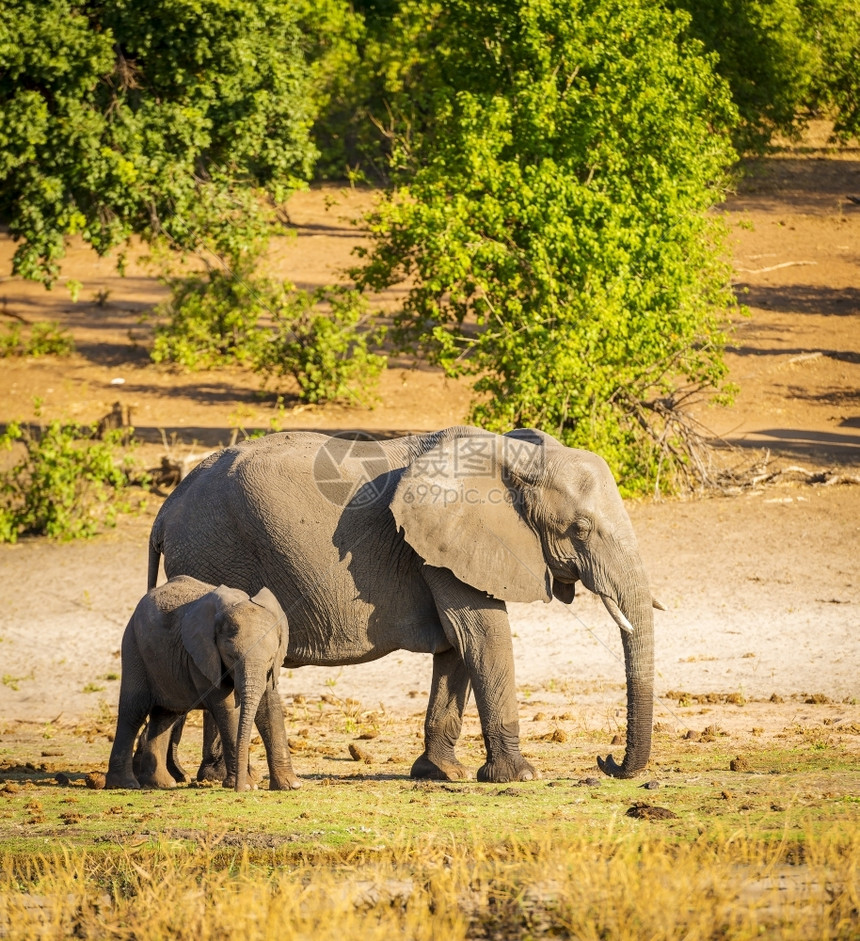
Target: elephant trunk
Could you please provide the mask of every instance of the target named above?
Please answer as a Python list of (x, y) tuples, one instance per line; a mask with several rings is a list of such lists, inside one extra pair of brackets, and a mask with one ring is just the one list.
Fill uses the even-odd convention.
[(240, 699), (240, 714), (236, 750), (236, 791), (242, 792), (250, 788), (248, 769), (249, 763), (249, 746), (256, 716), (265, 689), (268, 665), (266, 661), (250, 661), (246, 659), (235, 671), (235, 686)]
[[(619, 766), (611, 754), (604, 760), (598, 756), (598, 765), (603, 772), (613, 777), (630, 778), (646, 767), (650, 754), (653, 717), (654, 647), (652, 600), (644, 575), (640, 584), (630, 591), (622, 591), (617, 603), (623, 620), (616, 619), (620, 625), (624, 653), (627, 684), (627, 737), (624, 758)], [(612, 607), (607, 603), (607, 607), (612, 614)]]

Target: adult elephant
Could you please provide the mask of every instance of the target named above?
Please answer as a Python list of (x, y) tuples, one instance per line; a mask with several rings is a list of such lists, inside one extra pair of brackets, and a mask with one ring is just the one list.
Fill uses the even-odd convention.
[(495, 782), (533, 779), (539, 775), (520, 753), (512, 642), (505, 601), (572, 601), (577, 580), (600, 596), (621, 629), (627, 674), (627, 742), (623, 761), (597, 759), (604, 773), (629, 778), (645, 767), (650, 753), (653, 691), (653, 601), (632, 527), (608, 465), (594, 453), (567, 448), (541, 432), (523, 429), (501, 437), (473, 427), (456, 427), (430, 434), (375, 441), (299, 432), (274, 434), (221, 450), (196, 467), (165, 501), (152, 527), (148, 586), (156, 585), (161, 553), (168, 578), (184, 573), (211, 583), (226, 583), (254, 595), (264, 585), (274, 591), (291, 625), (284, 666), (352, 664), (372, 660), (399, 649), (433, 654), (433, 677), (425, 725), (425, 750), (412, 766), (412, 777), (460, 779), (469, 775), (454, 753), (470, 688), (474, 689), (487, 755), (477, 779)]

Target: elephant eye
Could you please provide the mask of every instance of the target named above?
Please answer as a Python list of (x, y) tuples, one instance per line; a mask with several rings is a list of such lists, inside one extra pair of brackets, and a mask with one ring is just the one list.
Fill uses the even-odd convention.
[(575, 520), (572, 526), (572, 533), (575, 538), (582, 541), (586, 540), (591, 532), (593, 527), (592, 521), (587, 518), (583, 517)]

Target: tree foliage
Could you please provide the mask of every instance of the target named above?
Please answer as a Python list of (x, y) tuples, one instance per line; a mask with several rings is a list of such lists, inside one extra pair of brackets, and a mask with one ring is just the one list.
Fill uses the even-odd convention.
[(834, 133), (837, 138), (846, 141), (860, 138), (860, 0), (798, 0), (805, 24), (806, 35), (816, 54), (811, 85), (811, 105), (834, 116)]
[(739, 149), (748, 153), (766, 150), (776, 132), (797, 137), (811, 113), (822, 112), (834, 119), (836, 136), (846, 139), (857, 135), (860, 128), (860, 0), (668, 0), (672, 8), (686, 10), (690, 16), (689, 34), (701, 40), (707, 49), (717, 54), (716, 70), (728, 81), (739, 114), (733, 137)]
[(19, 244), (14, 261), (15, 272), (50, 283), (56, 276), (67, 235), (79, 234), (102, 254), (135, 232), (149, 239), (161, 236), (182, 249), (208, 247), (236, 258), (266, 227), (265, 197), (279, 201), (309, 177), (316, 154), (308, 133), (314, 116), (298, 8), (278, 0), (154, 0), (143, 5), (132, 0), (7, 0), (0, 8), (0, 212)]
[(815, 51), (805, 35), (804, 22), (796, 0), (670, 0), (670, 6), (687, 11), (690, 15), (689, 34), (700, 40), (707, 49), (717, 54), (716, 70), (729, 84), (739, 119), (734, 131), (735, 143), (742, 152), (759, 151), (765, 148), (776, 130), (791, 135), (799, 129), (810, 96), (813, 71), (816, 64)]
[(668, 452), (666, 415), (690, 390), (718, 386), (724, 374), (719, 323), (729, 299), (727, 268), (719, 253), (720, 226), (708, 210), (720, 196), (724, 169), (733, 156), (724, 131), (734, 117), (727, 92), (698, 43), (681, 38), (685, 20), (645, 1), (581, 0), (563, 5), (544, 0), (474, 4), (460, 0), (434, 5), (401, 5), (406, 30), (420, 20), (424, 46), (434, 48), (433, 59), (405, 56), (393, 82), (392, 102), (412, 98), (413, 81), (421, 84), (422, 120), (402, 122), (393, 141), (401, 183), (370, 218), (374, 241), (358, 278), (371, 289), (406, 281), (409, 292), (395, 324), (395, 335), (453, 373), (477, 377), (473, 418), (492, 429), (531, 424), (559, 435), (567, 444), (599, 450), (633, 490), (653, 481)]

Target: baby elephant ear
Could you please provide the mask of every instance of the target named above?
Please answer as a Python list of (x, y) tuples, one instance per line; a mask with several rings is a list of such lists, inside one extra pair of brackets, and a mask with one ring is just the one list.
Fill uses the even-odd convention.
[(430, 565), (448, 569), (462, 581), (503, 601), (551, 601), (550, 578), (539, 537), (524, 518), (524, 489), (542, 457), (540, 445), (530, 442), (477, 432), (472, 435), (445, 440), (418, 458), (404, 471), (390, 508), (409, 545)]
[(224, 602), (214, 590), (203, 595), (196, 601), (189, 603), (181, 617), (180, 632), (183, 644), (196, 666), (213, 685), (220, 685), (223, 671), (221, 659), (215, 641), (215, 623), (218, 613)]
[(279, 602), (273, 593), (268, 588), (264, 587), (250, 600), (266, 609), (271, 615), (273, 620), (273, 628), (278, 632), (278, 646), (274, 661), (273, 682), (276, 687), (280, 668), (286, 656), (288, 639), (288, 628), (287, 619)]
[(255, 603), (263, 607), (277, 619), (282, 617), (283, 611), (275, 595), (268, 588), (264, 587), (250, 599)]

